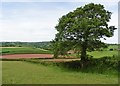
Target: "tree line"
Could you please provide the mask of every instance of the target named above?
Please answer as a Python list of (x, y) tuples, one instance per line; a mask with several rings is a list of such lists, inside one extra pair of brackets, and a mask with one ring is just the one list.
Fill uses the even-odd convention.
[(50, 49), (51, 47), (50, 48), (51, 44), (48, 40), (48, 42), (0, 42), (0, 47), (30, 47), (37, 48)]

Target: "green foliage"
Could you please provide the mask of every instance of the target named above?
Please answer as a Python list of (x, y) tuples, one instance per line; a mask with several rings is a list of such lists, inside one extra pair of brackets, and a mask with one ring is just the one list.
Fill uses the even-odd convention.
[[(112, 37), (114, 34), (114, 30), (117, 29), (113, 26), (109, 26), (108, 28), (108, 23), (111, 18), (111, 15), (112, 13), (106, 10), (105, 10), (103, 5), (99, 4), (90, 3), (82, 7), (77, 8), (77, 9), (72, 12), (70, 12), (67, 14), (62, 16), (59, 20), (58, 26), (57, 24), (56, 27), (55, 27), (58, 32), (56, 35), (55, 42), (56, 46), (59, 50), (55, 51), (58, 52), (60, 52), (60, 50), (64, 51), (63, 49), (69, 48), (72, 49), (77, 49), (81, 50), (81, 59), (83, 60), (87, 59), (86, 52), (86, 50), (90, 50), (92, 51), (102, 47), (107, 47), (105, 43), (101, 42), (101, 38), (105, 39), (105, 37)], [(70, 42), (71, 46), (70, 44), (69, 47), (63, 46), (68, 42)], [(61, 43), (65, 43), (63, 44), (61, 46)], [(61, 49), (59, 48), (64, 47)]]
[(75, 71), (79, 72), (92, 73), (104, 74), (113, 75), (118, 75), (118, 71), (119, 63), (118, 63), (120, 60), (120, 58), (116, 55), (112, 56), (107, 56), (100, 58), (95, 58), (89, 57), (87, 62), (85, 64), (83, 69), (82, 66), (82, 61), (77, 61), (61, 62), (56, 62), (42, 61), (39, 59), (26, 59), (25, 61), (32, 63), (45, 65), (46, 66), (51, 66), (49, 65), (54, 66), (58, 66), (59, 68), (63, 68), (64, 70), (73, 71), (73, 72)]
[[(60, 55), (67, 55), (67, 51), (71, 49), (73, 49), (69, 46), (73, 44), (72, 43), (68, 41), (63, 42), (59, 41), (52, 41), (52, 45), (54, 46), (52, 46), (54, 57), (55, 58), (57, 58), (59, 54)], [(63, 46), (64, 46), (64, 47), (63, 48)]]

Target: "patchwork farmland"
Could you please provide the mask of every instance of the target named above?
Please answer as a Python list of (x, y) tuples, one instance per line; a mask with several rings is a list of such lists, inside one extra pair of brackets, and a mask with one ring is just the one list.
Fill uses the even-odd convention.
[[(46, 85), (53, 84), (56, 86), (56, 84), (63, 84), (68, 85), (72, 84), (81, 85), (79, 84), (86, 85), (90, 84), (95, 85), (118, 85), (119, 83), (118, 75), (119, 71), (120, 61), (119, 55), (120, 51), (120, 44), (116, 42), (119, 40), (117, 34), (118, 24), (116, 20), (118, 19), (116, 15), (118, 12), (117, 8), (119, 4), (114, 3), (110, 3), (103, 2), (98, 4), (85, 2), (80, 3), (76, 2), (74, 4), (70, 2), (60, 2), (62, 3), (54, 2), (40, 3), (32, 2), (28, 3), (22, 1), (22, 3), (14, 2), (10, 2), (2, 3), (2, 25), (1, 36), (3, 37), (0, 43), (0, 75), (2, 79), (1, 81), (3, 85), (12, 85), (10, 86), (19, 85), (28, 85), (32, 84), (41, 85)], [(42, 41), (44, 40), (48, 40), (50, 41), (38, 42), (36, 41)], [(108, 38), (112, 38), (109, 41)], [(4, 42), (6, 41), (12, 41), (10, 42)], [(18, 42), (12, 42), (16, 40)], [(112, 44), (106, 44), (110, 42)], [(80, 6), (83, 5), (85, 6)]]
[[(2, 53), (3, 53), (2, 58), (3, 59), (2, 64), (3, 73), (2, 76), (3, 80), (2, 83), (5, 84), (28, 84), (26, 83), (35, 84), (57, 84), (97, 84), (101, 84), (99, 83), (108, 84), (117, 84), (118, 82), (117, 74), (117, 70), (114, 69), (106, 70), (106, 72), (101, 71), (97, 69), (94, 71), (95, 70), (91, 68), (91, 72), (90, 70), (89, 72), (87, 68), (84, 72), (80, 69), (74, 69), (75, 67), (68, 65), (72, 68), (73, 67), (73, 69), (70, 69), (69, 67), (63, 66), (65, 62), (65, 64), (69, 64), (69, 62), (75, 62), (80, 61), (80, 58), (75, 57), (75, 53), (74, 55), (70, 54), (67, 56), (70, 58), (60, 58), (54, 59), (53, 56), (52, 52), (48, 50), (36, 48), (26, 47), (1, 47)], [(112, 56), (116, 56), (118, 54), (117, 45), (111, 45), (106, 49), (105, 49), (102, 51), (98, 51), (88, 52), (88, 54), (93, 55), (93, 58), (103, 58), (107, 55), (110, 59)], [(110, 50), (113, 49), (112, 51)], [(67, 78), (62, 78), (65, 77)], [(22, 76), (21, 74), (22, 72)], [(33, 79), (34, 77), (34, 81)], [(28, 50), (30, 51), (27, 51)], [(90, 76), (92, 77), (89, 77)]]

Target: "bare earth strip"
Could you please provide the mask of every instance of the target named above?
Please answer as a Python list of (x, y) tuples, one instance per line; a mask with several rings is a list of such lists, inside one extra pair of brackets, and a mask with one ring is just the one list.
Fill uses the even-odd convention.
[(4, 55), (0, 57), (7, 59), (11, 59), (24, 58), (52, 58), (54, 56), (51, 54), (13, 54), (9, 55)]
[(66, 61), (64, 62), (68, 61), (72, 61), (81, 60), (77, 58), (72, 58), (60, 59), (62, 58), (56, 59), (51, 59), (53, 58), (53, 54), (14, 54), (10, 55), (4, 55), (0, 56), (0, 58), (7, 59), (14, 59), (27, 58), (48, 58), (40, 61), (45, 61), (58, 62), (63, 62)]

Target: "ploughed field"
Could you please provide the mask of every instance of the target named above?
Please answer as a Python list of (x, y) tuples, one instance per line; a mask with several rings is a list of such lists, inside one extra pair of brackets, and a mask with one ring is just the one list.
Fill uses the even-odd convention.
[(51, 54), (11, 54), (9, 55), (2, 55), (2, 58), (9, 59), (16, 59), (19, 58), (17, 59), (24, 58), (52, 58), (54, 56)]
[(51, 51), (50, 50), (46, 50), (38, 48), (23, 47), (1, 47), (2, 56), (1, 54), (0, 58), (5, 59), (16, 59), (31, 58), (35, 58), (46, 59), (42, 61), (53, 61), (57, 62), (66, 61), (70, 61), (81, 60), (78, 58), (76, 58), (72, 56), (71, 58), (70, 56), (66, 59), (58, 59), (60, 58), (56, 59), (52, 59), (53, 57), (53, 55)]
[(54, 56), (50, 53), (53, 53), (51, 51), (37, 48), (23, 47), (2, 47), (1, 50), (1, 58), (6, 59), (11, 59), (24, 58), (51, 58)]

